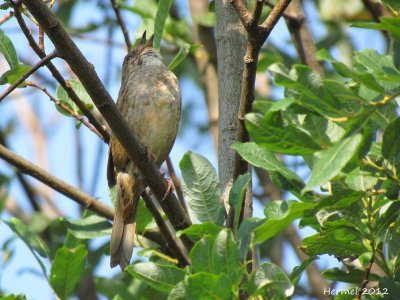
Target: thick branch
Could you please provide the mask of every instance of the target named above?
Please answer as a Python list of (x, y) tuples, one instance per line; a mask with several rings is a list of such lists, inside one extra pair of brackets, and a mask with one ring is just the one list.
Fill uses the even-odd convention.
[[(259, 16), (261, 15), (261, 10), (260, 3), (257, 2), (254, 10), (255, 16), (248, 17), (248, 11), (244, 11), (242, 1), (232, 1), (232, 4), (236, 10), (247, 32), (247, 47), (246, 54), (244, 58), (244, 67), (242, 79), (242, 85), (238, 117), (238, 130), (237, 141), (241, 142), (245, 142), (249, 140), (249, 136), (244, 123), (245, 115), (251, 111), (255, 90), (255, 83), (257, 68), (259, 53), (262, 46), (265, 42), (274, 27), (292, 0), (280, 0), (270, 13), (265, 21), (261, 25), (257, 25)], [(249, 171), (249, 164), (236, 153), (235, 159), (234, 178)], [(252, 213), (252, 205), (251, 196), (248, 191), (244, 202), (244, 206), (242, 210), (242, 216), (245, 218), (250, 217)], [(229, 219), (232, 219), (232, 213)]]
[(72, 186), (46, 172), (46, 171), (17, 155), (5, 147), (0, 144), (0, 157), (17, 168), (22, 172), (30, 175), (40, 181), (51, 187), (57, 191), (73, 200), (79, 204), (94, 212), (111, 220), (113, 219), (113, 209), (95, 199)]
[(216, 1), (216, 13), (217, 17), (216, 30), (217, 49), (218, 77), (219, 118), (218, 149), (218, 164), (220, 183), (222, 198), (228, 209), (228, 197), (230, 189), (235, 179), (234, 172), (235, 159), (237, 155), (230, 147), (237, 139), (237, 120), (241, 90), (241, 85), (243, 70), (243, 65), (242, 61), (246, 48), (245, 30), (235, 10), (231, 4), (226, 1)]
[(6, 97), (14, 90), (24, 81), (31, 75), (38, 70), (38, 69), (47, 64), (53, 59), (59, 56), (58, 52), (56, 50), (44, 57), (37, 63), (28, 70), (27, 73), (23, 74), (21, 77), (8, 87), (0, 97), (0, 102)]
[(146, 179), (151, 189), (168, 217), (175, 228), (179, 230), (191, 226), (191, 221), (177, 200), (173, 193), (167, 193), (167, 185), (154, 162), (148, 159), (148, 151), (139, 141), (121, 114), (117, 109), (115, 104), (103, 85), (94, 69), (93, 65), (89, 63), (64, 29), (57, 19), (43, 2), (39, 0), (23, 0), (24, 3), (30, 12), (36, 19), (54, 44), (65, 60), (79, 79), (99, 110), (110, 126), (114, 134), (127, 152), (130, 158), (139, 168)]
[(247, 30), (255, 23), (253, 15), (248, 11), (244, 4), (241, 0), (229, 0), (229, 1), (235, 9), (236, 10), (241, 21), (243, 25), (246, 29)]

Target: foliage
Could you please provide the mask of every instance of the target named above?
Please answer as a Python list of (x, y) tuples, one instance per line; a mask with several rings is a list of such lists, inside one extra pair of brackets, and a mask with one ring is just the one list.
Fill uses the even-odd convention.
[[(381, 17), (380, 22), (353, 22), (353, 27), (385, 31), (389, 38), (390, 48), (386, 55), (370, 49), (353, 52), (350, 65), (333, 58), (330, 50), (338, 41), (323, 40), (316, 57), (323, 62), (329, 72), (323, 77), (310, 67), (299, 63), (287, 53), (268, 47), (263, 48), (258, 66), (259, 73), (269, 71), (275, 85), (283, 89), (283, 96), (274, 98), (257, 97), (252, 112), (246, 115), (244, 123), (252, 141), (232, 144), (231, 148), (254, 167), (267, 171), (271, 180), (284, 193), (286, 198), (266, 203), (262, 218), (241, 219), (244, 197), (252, 178), (250, 173), (240, 174), (232, 185), (227, 204), (222, 203), (218, 173), (206, 157), (188, 150), (179, 163), (183, 191), (193, 225), (176, 234), (191, 240), (193, 246), (189, 252), (191, 266), (181, 267), (171, 253), (150, 239), (138, 238), (141, 259), (137, 260), (123, 272), (108, 278), (94, 275), (94, 270), (108, 253), (108, 243), (94, 246), (90, 240), (110, 235), (111, 223), (105, 218), (86, 212), (77, 221), (64, 217), (51, 220), (39, 215), (26, 224), (18, 217), (3, 221), (28, 247), (37, 261), (52, 290), (61, 299), (77, 296), (81, 281), (90, 273), (97, 291), (109, 299), (242, 299), (244, 295), (250, 299), (285, 299), (295, 295), (301, 275), (317, 258), (330, 256), (343, 263), (340, 267), (326, 268), (320, 275), (330, 281), (346, 283), (365, 288), (366, 281), (391, 296), (399, 294), (400, 254), (400, 198), (400, 118), (397, 113), (400, 102), (400, 17)], [(173, 49), (174, 56), (169, 58), (169, 69), (197, 80), (192, 57), (201, 46), (195, 44), (189, 24), (185, 19), (172, 18), (169, 11), (173, 1), (138, 1), (133, 4), (123, 1), (117, 1), (124, 13), (140, 16), (142, 23), (140, 31), (147, 29), (155, 34), (154, 47)], [(298, 248), (309, 257), (290, 269), (271, 261), (263, 247), (270, 247), (292, 223), (313, 232), (303, 238)], [(13, 41), (0, 29), (0, 50), (10, 69), (1, 75), (0, 84), (11, 84), (29, 70), (30, 66), (20, 63)], [(71, 32), (95, 32), (103, 24), (90, 24), (85, 28), (75, 28), (71, 23), (71, 12), (79, 0), (59, 3), (56, 13)], [(138, 230), (143, 236), (156, 230), (155, 222), (141, 199), (137, 221)], [(58, 84), (55, 89), (56, 98), (78, 116), (84, 115)], [(93, 109), (93, 104), (83, 85), (74, 78), (67, 81), (89, 109)], [(204, 18), (192, 18), (207, 29), (215, 27), (215, 11), (211, 8)], [(306, 181), (290, 163), (295, 161), (310, 173)], [(399, 9), (397, 1), (383, 1), (388, 11)], [(0, 185), (7, 190), (10, 178), (0, 173)], [(10, 294), (1, 299), (25, 299), (24, 295)], [(3, 244), (3, 252), (8, 255), (11, 240)], [(71, 117), (71, 112), (55, 106), (62, 115)], [(390, 299), (379, 293), (367, 299)], [(252, 253), (258, 253), (259, 261), (249, 259)], [(339, 25), (329, 24), (339, 36)], [(227, 223), (228, 215), (232, 215), (232, 224)], [(1, 8), (11, 9), (7, 4)]]

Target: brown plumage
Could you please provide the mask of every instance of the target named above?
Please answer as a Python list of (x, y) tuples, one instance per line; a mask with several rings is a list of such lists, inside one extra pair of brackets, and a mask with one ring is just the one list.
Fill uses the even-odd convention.
[[(138, 46), (126, 56), (123, 63), (121, 87), (118, 96), (117, 107), (128, 122), (138, 138), (148, 149), (150, 156), (154, 158), (157, 166), (161, 166), (167, 157), (175, 140), (178, 128), (181, 106), (181, 96), (178, 81), (175, 75), (164, 66), (160, 55), (152, 46), (152, 38), (146, 43), (146, 33), (144, 33)], [(111, 267), (119, 265), (123, 271), (130, 261), (134, 245), (136, 227), (135, 222), (137, 205), (140, 195), (146, 187), (145, 181), (139, 170), (131, 160), (116, 138), (111, 135), (107, 175), (110, 186), (117, 184), (117, 199), (110, 245)]]

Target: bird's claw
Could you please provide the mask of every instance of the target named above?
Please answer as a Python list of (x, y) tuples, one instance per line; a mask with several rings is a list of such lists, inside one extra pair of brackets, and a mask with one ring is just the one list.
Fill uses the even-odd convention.
[(168, 196), (168, 195), (174, 191), (174, 187), (172, 181), (168, 179), (165, 179), (167, 183), (167, 189), (162, 199), (161, 200), (162, 203)]

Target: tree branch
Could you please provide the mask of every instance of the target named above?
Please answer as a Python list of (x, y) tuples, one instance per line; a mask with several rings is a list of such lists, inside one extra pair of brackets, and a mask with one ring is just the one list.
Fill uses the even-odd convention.
[(46, 88), (42, 87), (37, 84), (33, 82), (29, 81), (28, 83), (27, 81), (27, 85), (38, 89), (45, 93), (53, 103), (60, 108), (66, 111), (74, 118), (79, 122), (80, 122), (85, 126), (91, 131), (93, 132), (101, 139), (103, 138), (96, 128), (89, 123), (81, 116), (74, 111), (68, 106), (63, 103), (59, 100), (58, 100), (52, 95), (48, 92)]
[[(61, 74), (54, 65), (50, 61), (47, 66), (52, 75), (59, 83), (64, 89), (67, 93), (68, 97), (77, 105), (82, 112), (94, 126), (101, 134), (103, 136), (103, 140), (108, 143), (110, 136), (109, 128), (99, 120), (97, 118), (86, 106), (84, 102), (80, 99), (69, 83), (65, 80)], [(45, 52), (42, 51), (39, 46), (35, 41), (31, 34), (29, 29), (26, 24), (21, 14), (20, 9), (21, 2), (19, 0), (17, 3), (11, 2), (14, 8), (14, 14), (22, 31), (26, 37), (31, 47), (37, 55), (41, 58), (46, 56)], [(49, 10), (45, 4), (44, 6)]]
[(307, 25), (303, 8), (302, 4), (300, 0), (294, 0), (288, 7), (287, 12), (290, 17), (284, 16), (287, 26), (291, 35), (292, 40), (300, 59), (302, 63), (309, 66), (315, 70), (321, 77), (325, 77), (325, 72), (323, 67), (316, 57), (317, 48), (314, 42), (310, 31)]
[(170, 226), (172, 226), (164, 220), (160, 212), (152, 198), (148, 189), (142, 194), (142, 196), (145, 202), (146, 206), (154, 218), (156, 222), (159, 229), (168, 245), (171, 249), (175, 256), (178, 260), (181, 267), (184, 267), (191, 264), (187, 251), (181, 241), (176, 235), (176, 234)]
[[(262, 28), (268, 32), (269, 33), (270, 33), (283, 14), (286, 9), (291, 2), (293, 0), (280, 0), (274, 7), (270, 13), (267, 18), (260, 26)], [(267, 37), (266, 35), (265, 40)]]
[(115, 0), (110, 0), (118, 22), (124, 36), (124, 37), (128, 52), (130, 51), (132, 45), (130, 40), (128, 31), (124, 22), (118, 5)]
[[(30, 12), (36, 19), (45, 31), (50, 39), (81, 82), (99, 110), (110, 126), (114, 134), (126, 151), (128, 155), (141, 171), (158, 201), (173, 225), (178, 230), (186, 228), (191, 225), (191, 221), (177, 200), (173, 193), (167, 193), (167, 185), (154, 162), (148, 159), (148, 151), (139, 141), (121, 114), (117, 109), (115, 104), (98, 77), (94, 69), (93, 65), (89, 63), (53, 14), (43, 2), (39, 0), (23, 0), (24, 4)], [(191, 241), (187, 238), (187, 245), (192, 245)]]
[(246, 50), (246, 41), (245, 37), (246, 33), (242, 23), (232, 4), (226, 1), (215, 1), (217, 20), (216, 29), (218, 74), (218, 101), (219, 121), (218, 144), (218, 166), (222, 201), (223, 201), (227, 212), (229, 209), (228, 199), (229, 193), (235, 179), (234, 173), (237, 154), (229, 147), (237, 140), (238, 132), (238, 118), (239, 104), (242, 86), (243, 65), (242, 60)]
[(28, 174), (40, 181), (51, 187), (55, 190), (68, 197), (88, 209), (100, 215), (112, 220), (114, 214), (113, 209), (95, 199), (72, 186), (59, 179), (14, 153), (0, 144), (0, 157), (17, 168), (24, 173)]
[(53, 59), (59, 56), (59, 54), (57, 50), (56, 50), (44, 57), (37, 63), (33, 66), (24, 74), (17, 80), (6, 89), (0, 97), (0, 102), (6, 97), (14, 90), (24, 81), (31, 75), (38, 70), (38, 69), (47, 64)]
[(180, 181), (179, 180), (176, 175), (172, 162), (169, 156), (168, 156), (166, 160), (166, 162), (168, 170), (169, 175), (173, 183), (179, 201), (181, 205), (184, 209), (187, 214), (188, 212), (188, 211), (183, 194), (183, 193)]
[[(242, 85), (238, 117), (238, 129), (237, 142), (245, 142), (249, 140), (249, 136), (244, 124), (245, 115), (251, 111), (254, 99), (256, 74), (260, 49), (265, 42), (274, 27), (292, 0), (280, 0), (270, 13), (265, 21), (261, 25), (257, 25), (259, 16), (261, 15), (261, 11), (260, 3), (256, 2), (256, 6), (254, 10), (257, 16), (249, 15), (247, 9), (243, 8), (243, 3), (239, 0), (232, 0), (231, 2), (242, 22), (247, 32), (247, 47), (244, 59), (244, 67), (242, 79)], [(235, 159), (234, 178), (249, 171), (249, 164), (236, 153)], [(243, 218), (251, 217), (252, 211), (252, 200), (248, 190), (242, 211)], [(229, 218), (232, 219), (232, 213)]]

